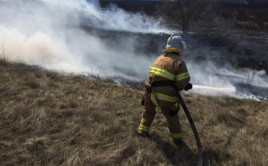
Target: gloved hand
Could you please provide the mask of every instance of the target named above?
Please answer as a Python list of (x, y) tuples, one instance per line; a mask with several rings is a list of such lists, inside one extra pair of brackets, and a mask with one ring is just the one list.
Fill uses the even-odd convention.
[(193, 88), (191, 87), (193, 87), (191, 83), (188, 83), (184, 90), (188, 91), (188, 90)]

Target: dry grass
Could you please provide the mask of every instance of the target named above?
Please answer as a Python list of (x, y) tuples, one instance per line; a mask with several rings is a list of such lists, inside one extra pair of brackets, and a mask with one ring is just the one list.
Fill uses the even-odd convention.
[[(133, 165), (196, 165), (196, 155), (197, 149), (188, 121), (181, 110), (180, 115), (185, 134), (184, 143), (178, 147), (173, 144), (169, 136), (165, 119), (159, 112), (152, 126), (151, 132), (153, 136), (152, 140), (136, 137), (133, 131), (138, 127), (141, 112), (140, 99), (143, 92), (127, 86), (111, 84), (102, 80), (80, 76), (66, 75), (43, 71), (35, 67), (31, 67), (19, 64), (0, 65), (0, 165)], [(268, 127), (267, 123), (268, 115), (268, 101), (262, 101), (240, 100), (231, 98), (209, 97), (193, 94), (184, 97), (195, 121), (203, 144), (205, 155), (205, 165), (268, 165)]]

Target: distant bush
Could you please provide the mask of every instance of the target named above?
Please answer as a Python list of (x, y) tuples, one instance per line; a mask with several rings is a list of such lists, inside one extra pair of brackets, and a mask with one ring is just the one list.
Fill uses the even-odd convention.
[(240, 29), (247, 29), (268, 30), (268, 9), (259, 7), (233, 6), (228, 6), (220, 4), (211, 3), (211, 1), (205, 0), (188, 0), (186, 1), (176, 0), (172, 2), (165, 0), (163, 0), (157, 9), (157, 14), (162, 16), (165, 24), (171, 27), (179, 28), (183, 31), (203, 29), (209, 29), (213, 28), (222, 29), (231, 29), (235, 28)]

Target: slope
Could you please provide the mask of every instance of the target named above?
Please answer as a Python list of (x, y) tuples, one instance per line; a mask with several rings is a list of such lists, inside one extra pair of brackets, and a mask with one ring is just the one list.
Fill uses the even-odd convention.
[[(144, 91), (127, 85), (120, 85), (98, 78), (48, 72), (33, 66), (27, 66), (20, 64), (10, 64), (0, 61), (0, 165), (134, 165), (196, 165), (197, 158), (196, 154), (197, 150), (192, 132), (183, 111), (179, 113), (185, 134), (184, 143), (180, 146), (174, 145), (169, 136), (166, 122), (159, 110), (155, 120), (152, 125), (151, 132), (153, 137), (151, 140), (136, 137), (134, 131), (139, 123), (141, 111), (140, 99)], [(264, 156), (268, 156), (268, 127), (267, 123), (268, 115), (268, 101), (241, 100), (225, 97), (210, 97), (193, 94), (183, 96), (190, 110), (200, 135), (204, 150), (206, 165), (268, 165), (268, 159)]]

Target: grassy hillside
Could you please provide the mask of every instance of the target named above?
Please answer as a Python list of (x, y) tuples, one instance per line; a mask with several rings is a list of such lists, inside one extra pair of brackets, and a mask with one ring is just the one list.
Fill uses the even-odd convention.
[[(182, 111), (179, 113), (185, 134), (183, 145), (177, 147), (170, 139), (165, 119), (159, 110), (151, 130), (153, 138), (151, 140), (136, 137), (134, 131), (139, 123), (141, 111), (140, 101), (143, 91), (132, 87), (114, 84), (98, 79), (72, 75), (66, 75), (43, 71), (35, 67), (31, 67), (19, 64), (7, 64), (0, 61), (0, 165), (123, 165), (194, 165), (197, 161), (197, 150), (194, 138), (186, 117)], [(195, 94), (191, 94), (184, 97), (198, 129), (204, 149), (205, 157), (205, 165), (268, 165), (268, 127), (267, 123), (268, 115), (268, 101), (241, 100), (221, 97), (208, 97)]]

